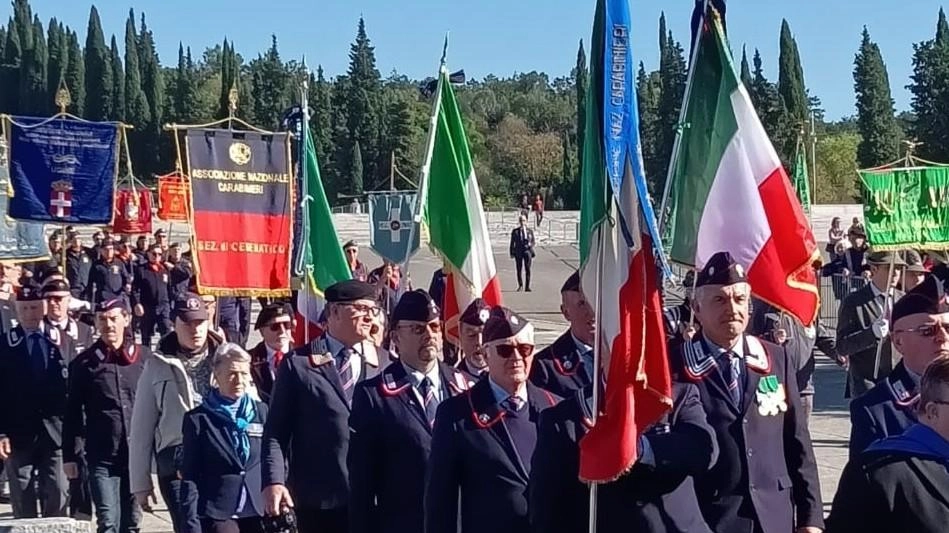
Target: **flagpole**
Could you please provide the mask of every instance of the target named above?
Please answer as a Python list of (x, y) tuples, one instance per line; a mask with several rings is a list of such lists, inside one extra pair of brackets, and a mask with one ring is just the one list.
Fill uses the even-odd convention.
[[(307, 138), (306, 134), (309, 122), (308, 95), (308, 83), (310, 74), (304, 58), (303, 63), (304, 75), (301, 90), (301, 103), (303, 120), (301, 124), (300, 147), (298, 151), (298, 159), (300, 163), (302, 190), (300, 195), (301, 215), (302, 219), (301, 224), (303, 236), (303, 243), (309, 242), (310, 225), (307, 204), (309, 196), (307, 175), (306, 148)], [(310, 264), (305, 266), (303, 283), (298, 295), (302, 292), (303, 296), (303, 308), (306, 314), (297, 312), (303, 317), (305, 321), (318, 320), (318, 317), (309, 317), (310, 303), (310, 285), (314, 265)], [(310, 324), (306, 323), (304, 327), (304, 340), (306, 345), (310, 345)], [(298, 254), (298, 266), (304, 266), (306, 259), (303, 254)]]
[[(601, 391), (600, 365), (602, 358), (602, 279), (603, 258), (605, 245), (605, 231), (601, 224), (597, 240), (599, 241), (596, 259), (594, 307), (595, 313), (594, 353), (593, 388), (592, 396), (593, 406), (591, 417), (591, 423), (594, 427), (599, 416)], [(597, 506), (598, 484), (592, 481), (589, 487), (589, 533), (597, 533)], [(603, 222), (605, 224), (616, 223), (614, 217)], [(607, 193), (607, 208), (612, 211)], [(608, 191), (610, 187), (606, 186), (603, 191)]]
[(683, 131), (686, 126), (684, 123), (693, 86), (695, 73), (695, 65), (701, 45), (701, 34), (703, 25), (708, 13), (709, 0), (703, 0), (703, 13), (694, 35), (694, 42), (684, 94), (680, 110), (672, 152), (672, 158), (669, 165), (658, 217), (658, 223), (659, 237), (662, 238), (667, 219), (666, 212), (674, 174), (676, 170)]

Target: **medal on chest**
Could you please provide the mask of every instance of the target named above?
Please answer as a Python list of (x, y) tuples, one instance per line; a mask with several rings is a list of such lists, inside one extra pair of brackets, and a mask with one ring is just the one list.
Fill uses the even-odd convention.
[(788, 408), (786, 395), (784, 386), (778, 380), (776, 376), (772, 375), (768, 375), (759, 380), (756, 397), (759, 414), (763, 416), (775, 416), (781, 413), (786, 412)]

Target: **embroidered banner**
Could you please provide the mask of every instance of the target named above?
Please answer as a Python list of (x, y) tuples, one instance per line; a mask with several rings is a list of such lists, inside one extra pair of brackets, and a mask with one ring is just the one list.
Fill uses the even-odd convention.
[(64, 118), (44, 119), (32, 117), (9, 117), (7, 129), (10, 133), (10, 178), (14, 194), (9, 203), (9, 214), (13, 219), (42, 222), (97, 224), (111, 224), (113, 213), (113, 196), (118, 169), (119, 127), (117, 123), (95, 123)]
[(413, 219), (416, 205), (417, 193), (413, 192), (389, 192), (371, 193), (368, 198), (369, 210), (371, 247), (383, 258), (396, 264), (404, 264), (418, 250), (420, 243), (420, 232), (417, 226), (413, 232)]
[(172, 174), (158, 177), (158, 208), (157, 217), (165, 221), (172, 222), (174, 221), (188, 222), (188, 185), (187, 181), (177, 174)]
[(7, 216), (9, 183), (9, 176), (5, 162), (0, 153), (0, 260), (7, 261), (24, 261), (48, 258), (49, 253), (44, 236), (44, 224), (36, 223), (17, 221)]
[(863, 191), (864, 216), (868, 242), (874, 250), (898, 250), (910, 248), (949, 249), (949, 167), (916, 167), (912, 168), (898, 168), (876, 171), (861, 171), (860, 176), (864, 186)]
[(288, 133), (266, 134), (207, 129), (187, 130), (185, 137), (193, 212), (192, 232), (195, 269), (199, 292), (247, 296), (286, 296), (290, 289), (290, 245), (292, 222), (292, 184)]
[(115, 211), (113, 225), (113, 233), (123, 235), (143, 234), (152, 232), (152, 192), (146, 188), (140, 188), (133, 190), (129, 188), (123, 188), (116, 191), (115, 200)]

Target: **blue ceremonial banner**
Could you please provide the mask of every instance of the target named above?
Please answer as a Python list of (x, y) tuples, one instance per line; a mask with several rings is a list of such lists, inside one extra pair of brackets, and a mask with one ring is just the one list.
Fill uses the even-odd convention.
[(96, 123), (64, 118), (43, 119), (32, 117), (11, 117), (9, 121), (10, 142), (9, 155), (10, 178), (14, 194), (9, 203), (9, 216), (18, 220), (64, 223), (99, 224), (111, 224), (113, 215), (113, 197), (118, 170), (119, 123)]
[(417, 199), (417, 192), (383, 192), (369, 194), (369, 203), (371, 248), (383, 258), (395, 264), (403, 264), (420, 248), (420, 232), (417, 226), (413, 232), (414, 217)]
[(5, 165), (0, 170), (0, 260), (9, 261), (25, 261), (41, 259), (48, 257), (49, 253), (45, 240), (44, 225), (40, 223), (20, 222), (7, 217), (9, 176)]

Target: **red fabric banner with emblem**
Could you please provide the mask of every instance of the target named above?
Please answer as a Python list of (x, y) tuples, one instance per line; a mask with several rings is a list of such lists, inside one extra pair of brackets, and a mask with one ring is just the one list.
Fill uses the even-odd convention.
[(152, 192), (146, 188), (141, 187), (136, 189), (128, 188), (118, 189), (115, 194), (113, 226), (113, 233), (121, 235), (128, 235), (152, 233)]
[(176, 173), (158, 177), (158, 218), (170, 222), (180, 221), (181, 222), (188, 222), (188, 183), (183, 177)]

